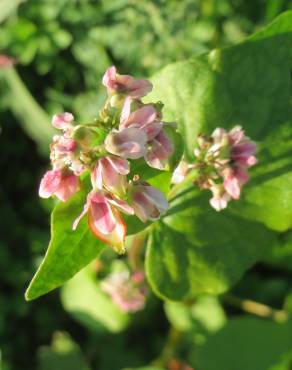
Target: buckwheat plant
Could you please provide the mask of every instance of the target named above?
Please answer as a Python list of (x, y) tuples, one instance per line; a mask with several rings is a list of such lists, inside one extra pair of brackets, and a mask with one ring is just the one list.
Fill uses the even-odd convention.
[(139, 218), (143, 222), (158, 220), (166, 211), (169, 205), (163, 193), (143, 180), (143, 174), (135, 173), (131, 176), (131, 165), (138, 160), (143, 160), (151, 168), (162, 170), (167, 166), (169, 158), (174, 152), (174, 144), (166, 131), (175, 130), (175, 124), (162, 122), (161, 103), (144, 104), (140, 99), (152, 90), (151, 82), (144, 80), (135, 80), (132, 76), (118, 74), (115, 67), (110, 67), (106, 72), (103, 78), (103, 84), (107, 89), (108, 97), (103, 108), (95, 121), (89, 124), (78, 124), (71, 113), (67, 112), (55, 115), (52, 120), (53, 126), (59, 130), (60, 134), (53, 137), (50, 156), (52, 169), (45, 174), (40, 184), (39, 195), (44, 198), (54, 195), (65, 203), (82, 188), (81, 175), (90, 172), (92, 189), (88, 192), (86, 203), (82, 212), (73, 223), (72, 229), (76, 230), (81, 219), (87, 214), (89, 227), (94, 235), (103, 242), (113, 247), (116, 252), (125, 253), (124, 243), (127, 232), (127, 228), (121, 213)]

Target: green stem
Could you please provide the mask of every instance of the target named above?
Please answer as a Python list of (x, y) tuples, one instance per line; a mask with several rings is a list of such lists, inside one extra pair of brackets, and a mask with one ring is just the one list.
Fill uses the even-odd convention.
[(289, 317), (288, 311), (275, 309), (267, 305), (251, 300), (247, 299), (243, 299), (230, 294), (223, 297), (225, 302), (246, 312), (254, 315), (266, 318), (270, 318), (278, 322), (282, 322), (287, 321)]
[(156, 360), (155, 359), (151, 365), (155, 367), (159, 367), (166, 368), (170, 361), (172, 359), (176, 356), (177, 348), (177, 346), (181, 340), (182, 336), (182, 333), (173, 327), (171, 327), (169, 331), (165, 346), (164, 347), (159, 357)]
[(146, 228), (146, 229), (134, 235), (130, 238), (130, 247), (128, 251), (128, 261), (130, 266), (133, 271), (140, 270), (143, 268), (143, 264), (141, 256), (145, 245), (145, 242), (148, 236), (149, 232), (149, 228)]

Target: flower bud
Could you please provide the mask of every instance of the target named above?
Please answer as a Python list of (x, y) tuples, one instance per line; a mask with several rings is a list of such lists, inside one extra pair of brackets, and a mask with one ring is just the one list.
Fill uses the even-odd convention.
[(161, 215), (165, 214), (169, 206), (164, 194), (157, 189), (146, 183), (141, 184), (133, 185), (131, 196), (132, 200), (131, 204), (137, 217), (143, 222), (150, 220), (154, 221), (160, 218)]
[(103, 77), (102, 81), (103, 85), (107, 88), (107, 91), (110, 96), (116, 93), (121, 93), (126, 94), (134, 98), (140, 99), (142, 97), (148, 94), (152, 89), (152, 85), (149, 81), (145, 80), (135, 80), (132, 76), (126, 75), (119, 75), (116, 70), (117, 69), (113, 66), (108, 68)]
[(97, 164), (92, 173), (92, 182), (93, 186), (100, 190), (104, 187), (109, 190), (109, 191), (120, 195), (125, 193), (127, 185), (127, 180), (126, 176), (130, 170), (128, 161), (124, 159), (117, 157), (112, 156), (108, 156), (100, 159)]
[(105, 243), (110, 245), (117, 253), (124, 253), (125, 249), (124, 245), (126, 234), (126, 226), (120, 215), (119, 210), (127, 214), (133, 214), (134, 212), (132, 208), (125, 202), (104, 191), (93, 190), (92, 192), (88, 194), (87, 201), (81, 214), (77, 217), (72, 226), (73, 230), (76, 229), (81, 219), (88, 213), (88, 218), (89, 226), (93, 234), (99, 239)]

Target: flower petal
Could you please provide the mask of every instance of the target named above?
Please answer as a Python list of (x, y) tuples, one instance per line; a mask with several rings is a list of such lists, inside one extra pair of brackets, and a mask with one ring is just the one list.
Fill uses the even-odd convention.
[(117, 198), (110, 194), (107, 194), (106, 197), (109, 203), (110, 203), (120, 210), (121, 211), (129, 215), (133, 215), (134, 214), (134, 210), (133, 209), (129, 204), (122, 200)]
[(145, 159), (148, 165), (154, 168), (160, 169), (164, 169), (164, 168), (167, 163), (168, 159), (173, 153), (174, 149), (172, 141), (170, 140), (164, 131), (165, 130), (161, 130), (159, 134), (157, 135), (155, 139), (150, 142), (150, 148), (149, 146), (146, 156), (145, 154)]
[(115, 221), (115, 226), (110, 233), (103, 233), (101, 228), (99, 224), (97, 224), (95, 219), (96, 215), (91, 206), (89, 213), (89, 225), (91, 230), (97, 238), (109, 245), (118, 253), (124, 253), (125, 251), (124, 243), (126, 235), (126, 226), (121, 217), (120, 216), (119, 212), (115, 209), (112, 210), (112, 214)]
[(39, 196), (43, 198), (48, 198), (53, 195), (60, 185), (62, 178), (62, 174), (60, 170), (51, 170), (46, 172), (41, 181), (39, 189)]
[(74, 119), (74, 117), (71, 113), (67, 112), (63, 112), (65, 113), (56, 114), (53, 116), (52, 121), (52, 125), (58, 129), (62, 129), (62, 130), (67, 128), (70, 126)]
[(107, 156), (109, 157), (106, 157), (108, 161), (111, 165), (114, 170), (118, 173), (122, 175), (127, 175), (130, 171), (129, 163), (127, 160), (120, 158), (111, 156)]
[(109, 134), (105, 140), (105, 147), (107, 151), (111, 153), (124, 158), (135, 159), (142, 157), (145, 153), (146, 150), (145, 145), (147, 141), (147, 137), (144, 132), (134, 127), (130, 127), (122, 130), (123, 131), (116, 131)]
[(139, 109), (138, 109), (130, 114), (125, 121), (122, 121), (121, 124), (122, 128), (130, 127), (131, 125), (135, 125), (135, 127), (138, 127), (149, 123), (154, 122), (157, 116), (157, 113), (153, 105), (146, 105)]
[(91, 218), (91, 226), (96, 230), (105, 235), (109, 234), (115, 229), (116, 225), (116, 221), (115, 216), (111, 207), (108, 203), (105, 195), (101, 192), (95, 192), (90, 198), (89, 214)]
[(240, 197), (241, 188), (240, 187), (240, 183), (237, 177), (232, 175), (227, 177), (224, 180), (224, 187), (228, 194), (234, 199), (239, 199)]
[(66, 201), (74, 195), (79, 189), (79, 184), (78, 177), (73, 174), (67, 174), (62, 176), (62, 179), (60, 183), (58, 188), (56, 189), (55, 194), (60, 200), (64, 202)]

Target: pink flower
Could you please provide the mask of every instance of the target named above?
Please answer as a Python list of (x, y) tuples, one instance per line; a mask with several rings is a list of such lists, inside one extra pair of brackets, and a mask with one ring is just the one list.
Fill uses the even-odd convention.
[(58, 170), (52, 170), (47, 172), (42, 179), (40, 184), (39, 193), (40, 197), (44, 198), (48, 198), (52, 196), (52, 195), (56, 195), (61, 201), (65, 202), (79, 190), (79, 185), (78, 178), (74, 174), (70, 173), (62, 173), (62, 171), (57, 169)]
[(174, 172), (173, 173), (171, 182), (174, 184), (178, 184), (184, 181), (185, 178), (188, 172), (190, 167), (188, 163), (184, 160), (182, 160), (176, 168)]
[(102, 82), (107, 89), (109, 95), (113, 95), (115, 93), (122, 93), (138, 99), (148, 94), (152, 89), (152, 85), (149, 81), (145, 80), (135, 80), (132, 76), (126, 75), (119, 75), (116, 70), (117, 69), (113, 66), (108, 68), (103, 77)]
[(109, 134), (104, 141), (106, 150), (112, 154), (119, 156), (123, 158), (132, 159), (137, 159), (141, 157), (145, 154), (146, 150), (145, 146), (147, 141), (147, 137), (144, 132), (134, 127), (124, 128), (122, 131), (114, 131)]
[(254, 165), (258, 162), (255, 156), (256, 150), (256, 144), (250, 141), (244, 141), (246, 142), (239, 143), (232, 146), (231, 152), (231, 156), (232, 160), (240, 165), (249, 167)]
[(52, 143), (50, 147), (51, 151), (50, 156), (51, 162), (54, 169), (62, 169), (66, 168), (72, 171), (76, 176), (80, 176), (80, 175), (85, 169), (84, 164), (80, 161), (79, 156), (78, 143), (76, 140), (60, 135), (55, 135)]
[(70, 113), (66, 112), (58, 114), (55, 114), (52, 119), (52, 124), (55, 128), (63, 130), (65, 135), (68, 136), (71, 134), (73, 127), (74, 116)]
[(130, 127), (134, 127), (139, 129), (143, 131), (147, 136), (147, 141), (154, 139), (161, 130), (163, 125), (163, 123), (158, 120), (158, 115), (153, 105), (146, 105), (138, 109), (131, 113), (130, 108), (132, 100), (131, 98), (126, 98), (124, 106), (121, 115), (121, 121), (119, 127), (120, 130)]
[[(147, 291), (145, 283), (145, 276), (143, 272), (136, 272), (131, 276), (128, 271), (123, 271), (123, 272), (112, 274), (105, 279), (101, 282), (101, 287), (111, 298), (116, 305), (124, 312), (129, 312), (133, 313), (141, 310), (145, 307), (146, 299), (146, 295)], [(139, 279), (136, 279), (136, 276), (139, 276)]]
[(92, 174), (92, 180), (93, 186), (100, 190), (104, 187), (110, 191), (114, 193), (120, 194), (125, 193), (126, 188), (127, 184), (127, 180), (126, 176), (130, 170), (128, 161), (124, 159), (112, 156), (102, 157), (98, 162)]
[(213, 196), (210, 200), (210, 204), (215, 210), (220, 211), (226, 208), (228, 203), (231, 198), (229, 194), (227, 193), (222, 185), (215, 185), (210, 188), (210, 189), (212, 192)]
[(168, 137), (165, 131), (161, 130), (157, 136), (152, 140), (148, 144), (148, 149), (146, 154), (145, 159), (148, 165), (154, 168), (160, 169), (160, 170), (164, 169), (167, 163), (169, 158), (174, 152), (174, 147), (172, 141)]
[(165, 213), (169, 207), (169, 205), (163, 193), (157, 189), (146, 183), (142, 183), (144, 184), (133, 185), (132, 194), (132, 206), (136, 215), (142, 222), (146, 222), (148, 219), (153, 221), (159, 219), (161, 215), (165, 214)]
[(199, 175), (197, 182), (201, 188), (207, 188), (212, 191), (213, 197), (210, 202), (213, 208), (220, 210), (226, 208), (228, 202), (231, 198), (237, 200), (240, 198), (242, 187), (249, 179), (248, 172), (248, 168), (256, 164), (257, 160), (255, 156), (256, 152), (256, 144), (251, 141), (245, 134), (243, 129), (239, 126), (236, 126), (228, 132), (222, 128), (215, 129), (210, 138), (202, 135), (198, 138), (198, 148), (195, 149), (195, 153), (198, 163), (194, 166), (197, 168)]
[(247, 172), (243, 167), (237, 166), (238, 167), (228, 168), (223, 171), (224, 182), (223, 183), (225, 189), (230, 196), (234, 199), (238, 199), (240, 198), (241, 188), (249, 179)]
[(125, 202), (104, 191), (96, 191), (94, 190), (88, 194), (86, 203), (82, 212), (73, 223), (73, 230), (76, 229), (81, 219), (88, 213), (88, 220), (90, 229), (97, 238), (113, 247), (118, 253), (124, 253), (125, 250), (124, 245), (126, 234), (126, 226), (120, 215), (119, 210), (127, 214), (133, 214), (134, 212), (132, 208)]
[(9, 68), (13, 66), (15, 63), (16, 65), (16, 59), (13, 58), (4, 54), (0, 54), (0, 69)]

